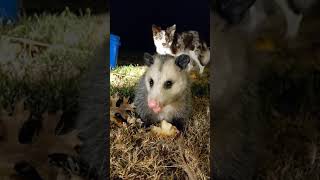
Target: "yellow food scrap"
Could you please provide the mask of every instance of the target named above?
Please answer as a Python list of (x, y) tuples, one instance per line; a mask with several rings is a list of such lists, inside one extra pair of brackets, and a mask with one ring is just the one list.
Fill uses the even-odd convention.
[(157, 135), (162, 136), (176, 136), (179, 132), (179, 130), (174, 126), (170, 123), (169, 124), (166, 120), (162, 120), (161, 123), (160, 127), (154, 126), (152, 127), (151, 131)]
[(255, 46), (257, 50), (264, 51), (273, 51), (275, 50), (275, 46), (274, 42), (270, 39), (266, 38), (260, 38), (256, 40)]

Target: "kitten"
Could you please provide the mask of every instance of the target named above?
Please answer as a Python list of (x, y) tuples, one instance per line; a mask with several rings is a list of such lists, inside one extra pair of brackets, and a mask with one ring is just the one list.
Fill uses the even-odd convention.
[(190, 63), (189, 70), (194, 69), (192, 64), (196, 63), (199, 68), (199, 73), (202, 74), (205, 66), (209, 63), (210, 59), (210, 51), (209, 47), (207, 47), (206, 43), (200, 40), (199, 35), (197, 31), (192, 31), (182, 32), (181, 34), (175, 33), (176, 29), (176, 25), (169, 27), (165, 30), (162, 30), (160, 26), (152, 25), (153, 38), (157, 53), (162, 55), (167, 54), (171, 55), (176, 57), (182, 54), (186, 54), (190, 56), (194, 63)]

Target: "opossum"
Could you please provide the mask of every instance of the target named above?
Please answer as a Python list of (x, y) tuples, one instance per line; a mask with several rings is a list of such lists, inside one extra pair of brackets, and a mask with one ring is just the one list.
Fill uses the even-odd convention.
[(136, 107), (136, 111), (144, 123), (145, 127), (147, 127), (162, 120), (166, 120), (176, 126), (180, 131), (184, 131), (186, 123), (189, 118), (191, 110), (191, 90), (188, 72), (186, 71), (187, 67), (190, 62), (190, 57), (187, 55), (181, 55), (177, 57), (174, 57), (170, 55), (160, 55), (158, 54), (152, 55), (148, 53), (144, 53), (144, 59), (148, 68), (141, 78), (137, 86), (135, 93), (134, 104)]

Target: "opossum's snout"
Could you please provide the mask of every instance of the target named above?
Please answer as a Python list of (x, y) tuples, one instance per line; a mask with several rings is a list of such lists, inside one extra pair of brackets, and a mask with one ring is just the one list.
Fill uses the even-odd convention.
[(155, 113), (159, 113), (161, 110), (162, 109), (160, 105), (157, 101), (153, 100), (149, 100), (148, 103), (148, 107), (154, 111)]

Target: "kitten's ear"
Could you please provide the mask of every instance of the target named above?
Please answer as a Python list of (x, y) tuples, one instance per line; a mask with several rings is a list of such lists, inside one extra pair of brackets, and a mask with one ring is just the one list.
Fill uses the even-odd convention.
[(147, 66), (151, 66), (154, 62), (154, 59), (152, 55), (146, 52), (144, 54), (144, 59), (145, 63)]
[(176, 24), (175, 24), (171, 26), (170, 29), (175, 31), (176, 29)]
[(186, 69), (188, 65), (190, 62), (190, 56), (189, 56), (185, 54), (181, 54), (183, 55), (179, 55), (175, 60), (175, 64), (182, 70)]
[(172, 25), (172, 26), (167, 28), (167, 32), (172, 36), (173, 36), (176, 30), (176, 24)]
[(152, 26), (152, 30), (154, 34), (159, 33), (161, 31), (161, 27), (157, 26), (154, 24)]

